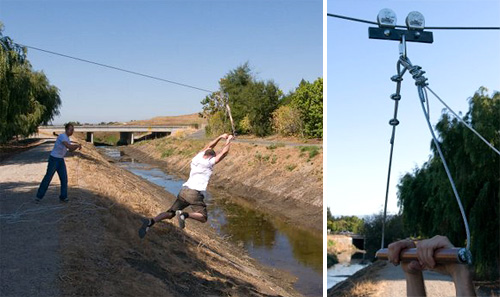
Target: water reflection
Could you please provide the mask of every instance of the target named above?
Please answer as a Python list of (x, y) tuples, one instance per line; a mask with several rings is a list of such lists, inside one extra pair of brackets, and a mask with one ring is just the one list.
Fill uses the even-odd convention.
[(337, 256), (340, 262), (327, 269), (327, 288), (329, 289), (339, 283), (345, 280), (352, 275), (361, 269), (369, 265), (369, 262), (364, 259), (364, 253), (357, 253), (353, 254), (347, 253), (342, 253)]

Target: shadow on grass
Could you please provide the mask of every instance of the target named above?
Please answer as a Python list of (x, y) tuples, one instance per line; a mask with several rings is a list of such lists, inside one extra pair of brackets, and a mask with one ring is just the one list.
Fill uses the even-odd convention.
[[(0, 205), (3, 214), (8, 214), (20, 209), (28, 211), (21, 214), (23, 220), (52, 225), (58, 234), (62, 267), (56, 281), (64, 296), (224, 296), (232, 295), (245, 296), (279, 296), (262, 294), (255, 286), (239, 278), (236, 267), (226, 267), (227, 263), (211, 256), (206, 247), (199, 248), (200, 242), (171, 224), (159, 223), (147, 235), (145, 239), (139, 239), (137, 233), (142, 216), (130, 207), (117, 203), (113, 198), (99, 195), (85, 189), (77, 188), (69, 188), (70, 203), (61, 204), (57, 198), (59, 187), (50, 187), (47, 195), (39, 205), (31, 204), (39, 183), (0, 183), (1, 194)], [(37, 214), (28, 210), (33, 207), (54, 206), (54, 213), (43, 218), (48, 221), (41, 221)], [(41, 242), (30, 242), (34, 247)], [(18, 237), (29, 236), (19, 232)], [(19, 189), (23, 189), (23, 195), (19, 194)]]

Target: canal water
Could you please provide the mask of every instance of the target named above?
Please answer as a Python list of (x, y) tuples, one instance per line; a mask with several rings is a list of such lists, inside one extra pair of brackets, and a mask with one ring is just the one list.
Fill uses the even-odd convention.
[[(205, 201), (207, 205), (209, 219), (208, 223), (220, 234), (236, 244), (244, 247), (251, 257), (266, 265), (287, 271), (298, 278), (293, 287), (304, 296), (322, 296), (322, 237), (298, 228), (244, 204), (242, 199), (238, 197), (233, 197), (224, 192), (209, 188)], [(117, 165), (145, 179), (162, 187), (173, 195), (177, 195), (185, 181), (153, 165), (137, 162), (132, 158), (122, 154), (117, 147), (98, 147), (101, 153), (115, 160)]]
[(346, 259), (328, 268), (327, 273), (327, 289), (331, 288), (337, 284), (345, 280), (361, 269), (371, 264), (365, 260), (363, 253), (356, 253), (353, 255), (341, 255), (337, 257), (340, 259)]

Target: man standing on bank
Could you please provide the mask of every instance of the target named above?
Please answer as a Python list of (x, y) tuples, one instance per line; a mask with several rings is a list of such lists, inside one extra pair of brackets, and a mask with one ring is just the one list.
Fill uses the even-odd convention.
[[(190, 177), (183, 185), (183, 187), (179, 193), (176, 200), (170, 208), (170, 209), (150, 219), (143, 219), (143, 224), (139, 230), (140, 239), (144, 237), (148, 231), (155, 223), (165, 219), (170, 219), (177, 215), (180, 228), (185, 228), (185, 219), (189, 218), (204, 223), (207, 221), (207, 211), (203, 193), (206, 189), (215, 164), (217, 164), (225, 158), (229, 151), (231, 140), (235, 137), (232, 135), (222, 134), (211, 142), (191, 160), (191, 166)], [(226, 139), (226, 143), (219, 154), (215, 153), (214, 148), (221, 139)], [(183, 212), (182, 210), (191, 205), (193, 212)]]
[(69, 137), (73, 135), (74, 129), (73, 124), (69, 123), (65, 125), (65, 133), (60, 134), (57, 138), (53, 149), (50, 154), (46, 173), (41, 183), (34, 202), (39, 203), (44, 196), (55, 173), (57, 171), (61, 184), (61, 192), (59, 198), (61, 202), (68, 202), (67, 191), (68, 177), (64, 158), (68, 150), (71, 152), (82, 147), (80, 144), (72, 144)]

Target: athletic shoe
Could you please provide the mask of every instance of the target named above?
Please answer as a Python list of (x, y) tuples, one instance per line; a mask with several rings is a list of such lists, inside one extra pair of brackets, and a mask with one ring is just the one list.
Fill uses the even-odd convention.
[(138, 232), (141, 239), (144, 238), (149, 229), (149, 225), (150, 221), (149, 219), (143, 219), (145, 218), (141, 219), (142, 223), (143, 223), (141, 227)]
[(186, 228), (185, 227), (185, 219), (184, 215), (183, 215), (181, 210), (177, 210), (176, 213), (178, 219), (179, 227), (182, 229)]
[(65, 199), (60, 199), (60, 202), (64, 202), (65, 203), (69, 202), (69, 199), (67, 198), (63, 198)]
[(37, 205), (38, 204), (41, 202), (41, 199), (37, 197), (34, 199), (34, 201)]

